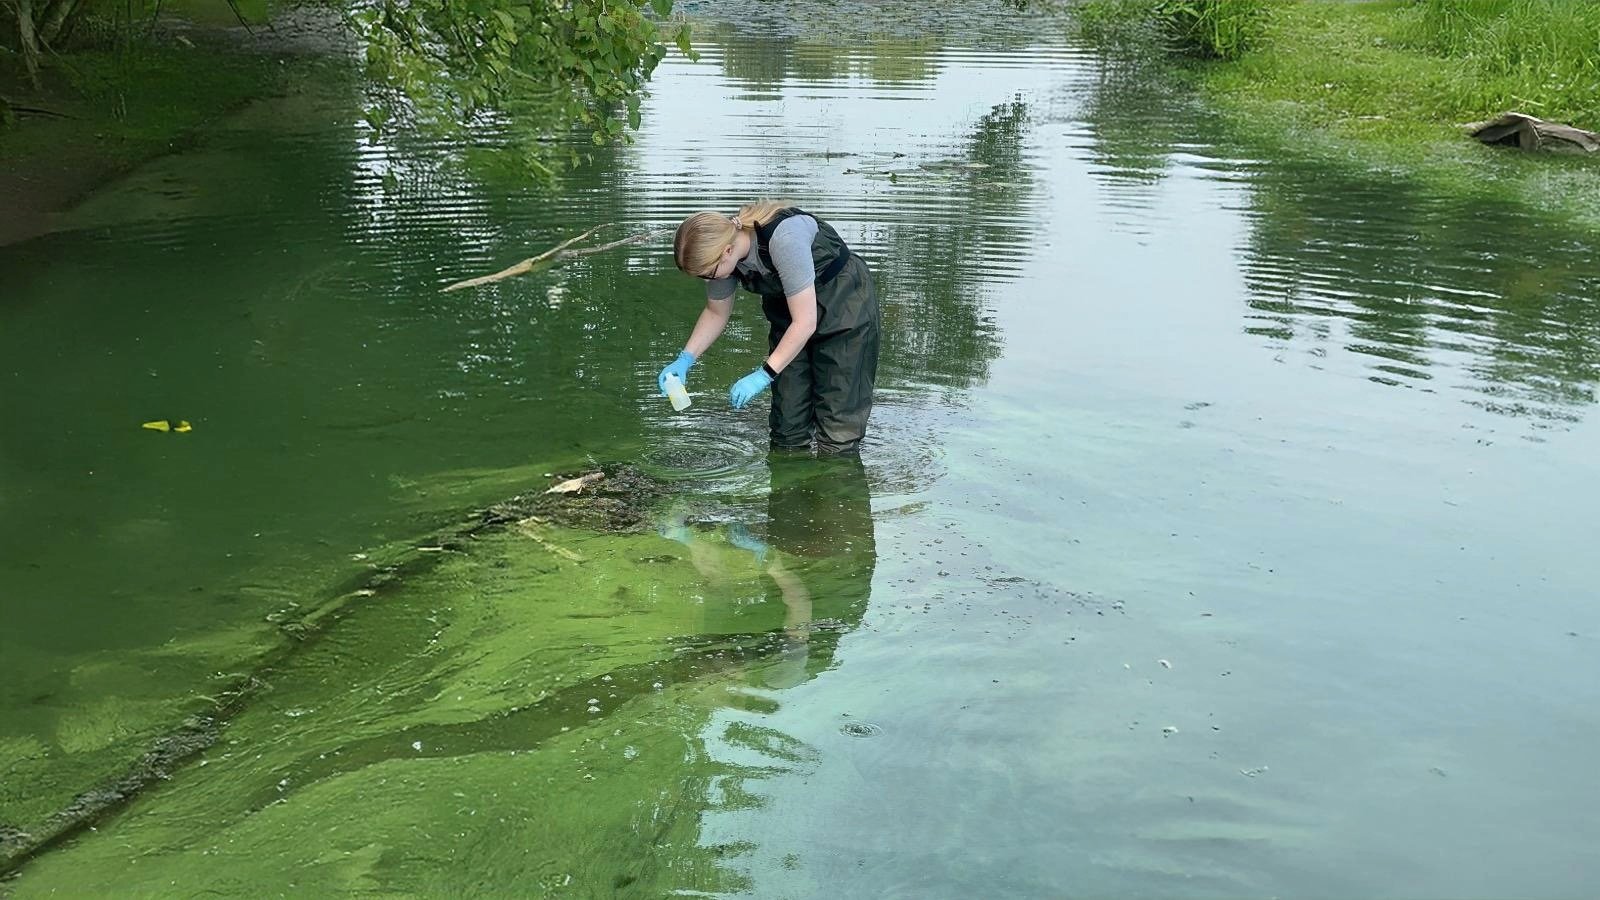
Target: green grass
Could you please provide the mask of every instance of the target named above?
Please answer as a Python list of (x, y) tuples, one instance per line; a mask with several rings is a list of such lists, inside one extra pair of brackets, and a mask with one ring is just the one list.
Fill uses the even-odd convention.
[(1174, 68), (1179, 78), (1196, 86), (1246, 141), (1278, 153), (1309, 153), (1414, 175), (1443, 189), (1529, 202), (1600, 228), (1600, 169), (1595, 160), (1523, 155), (1470, 142), (1461, 126), (1511, 110), (1600, 131), (1600, 4), (1565, 0), (1082, 0), (1066, 6), (1078, 36), (1124, 61)]
[(1093, 42), (1120, 48), (1168, 49), (1184, 56), (1233, 63), (1207, 74), (1207, 82), (1218, 89), (1238, 90), (1241, 83), (1326, 113), (1325, 118), (1450, 123), (1480, 118), (1512, 108), (1590, 128), (1600, 128), (1600, 4), (1567, 0), (1389, 0), (1385, 2), (1230, 0), (1085, 0), (1070, 7), (1079, 32)]
[[(1600, 7), (1532, 0), (1470, 4), (1479, 14), (1469, 22), (1437, 11), (1462, 4), (1437, 0), (1427, 3), (1300, 3), (1281, 6), (1266, 20), (1260, 48), (1232, 64), (1207, 69), (1200, 79), (1207, 88), (1222, 95), (1253, 95), (1257, 103), (1291, 103), (1302, 112), (1296, 117), (1356, 133), (1412, 140), (1455, 133), (1456, 126), (1515, 108), (1584, 127), (1600, 127)], [(1591, 50), (1568, 45), (1579, 26), (1591, 29)], [(1521, 18), (1485, 15), (1492, 5), (1522, 10)], [(1528, 10), (1548, 11), (1542, 20)]]
[(1353, 158), (1372, 166), (1407, 172), (1450, 190), (1490, 193), (1531, 202), (1600, 227), (1600, 169), (1594, 160), (1521, 155), (1466, 139), (1460, 126), (1512, 109), (1590, 129), (1600, 127), (1600, 5), (1561, 0), (1428, 0), (1372, 2), (1312, 1), (1272, 4), (1248, 50), (1232, 61), (1190, 61), (1180, 69), (1243, 133), (1282, 148)]
[[(1203, 59), (1235, 60), (1259, 40), (1263, 22), (1272, 7), (1266, 0), (1081, 0), (1069, 7), (1081, 32), (1095, 42), (1122, 47), (1164, 47), (1180, 54)], [(1027, 8), (1030, 4), (1023, 2), (1020, 7)]]
[(1398, 35), (1407, 45), (1468, 64), (1472, 76), (1453, 86), (1455, 99), (1465, 106), (1517, 104), (1536, 114), (1600, 125), (1600, 4), (1562, 0), (1426, 0), (1407, 9), (1399, 22)]

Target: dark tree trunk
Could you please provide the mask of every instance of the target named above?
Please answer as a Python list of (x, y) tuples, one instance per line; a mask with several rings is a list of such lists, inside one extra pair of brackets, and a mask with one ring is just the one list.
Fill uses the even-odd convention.
[(39, 86), (39, 44), (35, 28), (33, 9), (33, 0), (13, 0), (13, 6), (16, 12), (19, 42), (29, 79), (36, 88)]
[(80, 5), (80, 0), (54, 0), (46, 6), (40, 18), (37, 37), (40, 44), (47, 47), (53, 44), (62, 33), (63, 27)]

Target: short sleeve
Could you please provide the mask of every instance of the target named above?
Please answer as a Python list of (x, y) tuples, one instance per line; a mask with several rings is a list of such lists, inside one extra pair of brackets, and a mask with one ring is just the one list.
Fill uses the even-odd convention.
[(818, 231), (816, 219), (808, 215), (793, 215), (778, 224), (774, 230), (768, 245), (768, 252), (787, 296), (792, 296), (814, 283), (816, 274), (813, 252), (813, 243)]
[(707, 280), (707, 299), (718, 302), (731, 300), (734, 296), (736, 289), (736, 281), (734, 277), (730, 277)]

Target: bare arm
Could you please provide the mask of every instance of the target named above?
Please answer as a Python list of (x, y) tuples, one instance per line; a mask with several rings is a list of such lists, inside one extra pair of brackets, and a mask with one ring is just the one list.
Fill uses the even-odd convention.
[(684, 348), (697, 359), (701, 358), (714, 342), (718, 339), (725, 329), (731, 312), (732, 299), (716, 300), (708, 297), (707, 302), (698, 319)]
[(775, 558), (767, 567), (767, 573), (779, 587), (786, 610), (784, 628), (790, 635), (799, 637), (804, 640), (809, 638), (809, 630), (805, 627), (811, 623), (813, 616), (813, 606), (811, 594), (805, 584), (795, 573), (788, 570), (779, 559)]
[(817, 305), (814, 285), (809, 285), (787, 299), (791, 321), (783, 336), (766, 361), (773, 371), (781, 372), (797, 355), (814, 334), (817, 326)]

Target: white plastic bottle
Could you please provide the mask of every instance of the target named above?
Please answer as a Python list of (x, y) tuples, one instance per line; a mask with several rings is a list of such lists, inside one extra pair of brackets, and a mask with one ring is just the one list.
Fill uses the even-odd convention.
[(674, 410), (680, 412), (689, 407), (692, 402), (680, 378), (674, 374), (668, 374), (665, 379), (665, 385), (668, 397)]

